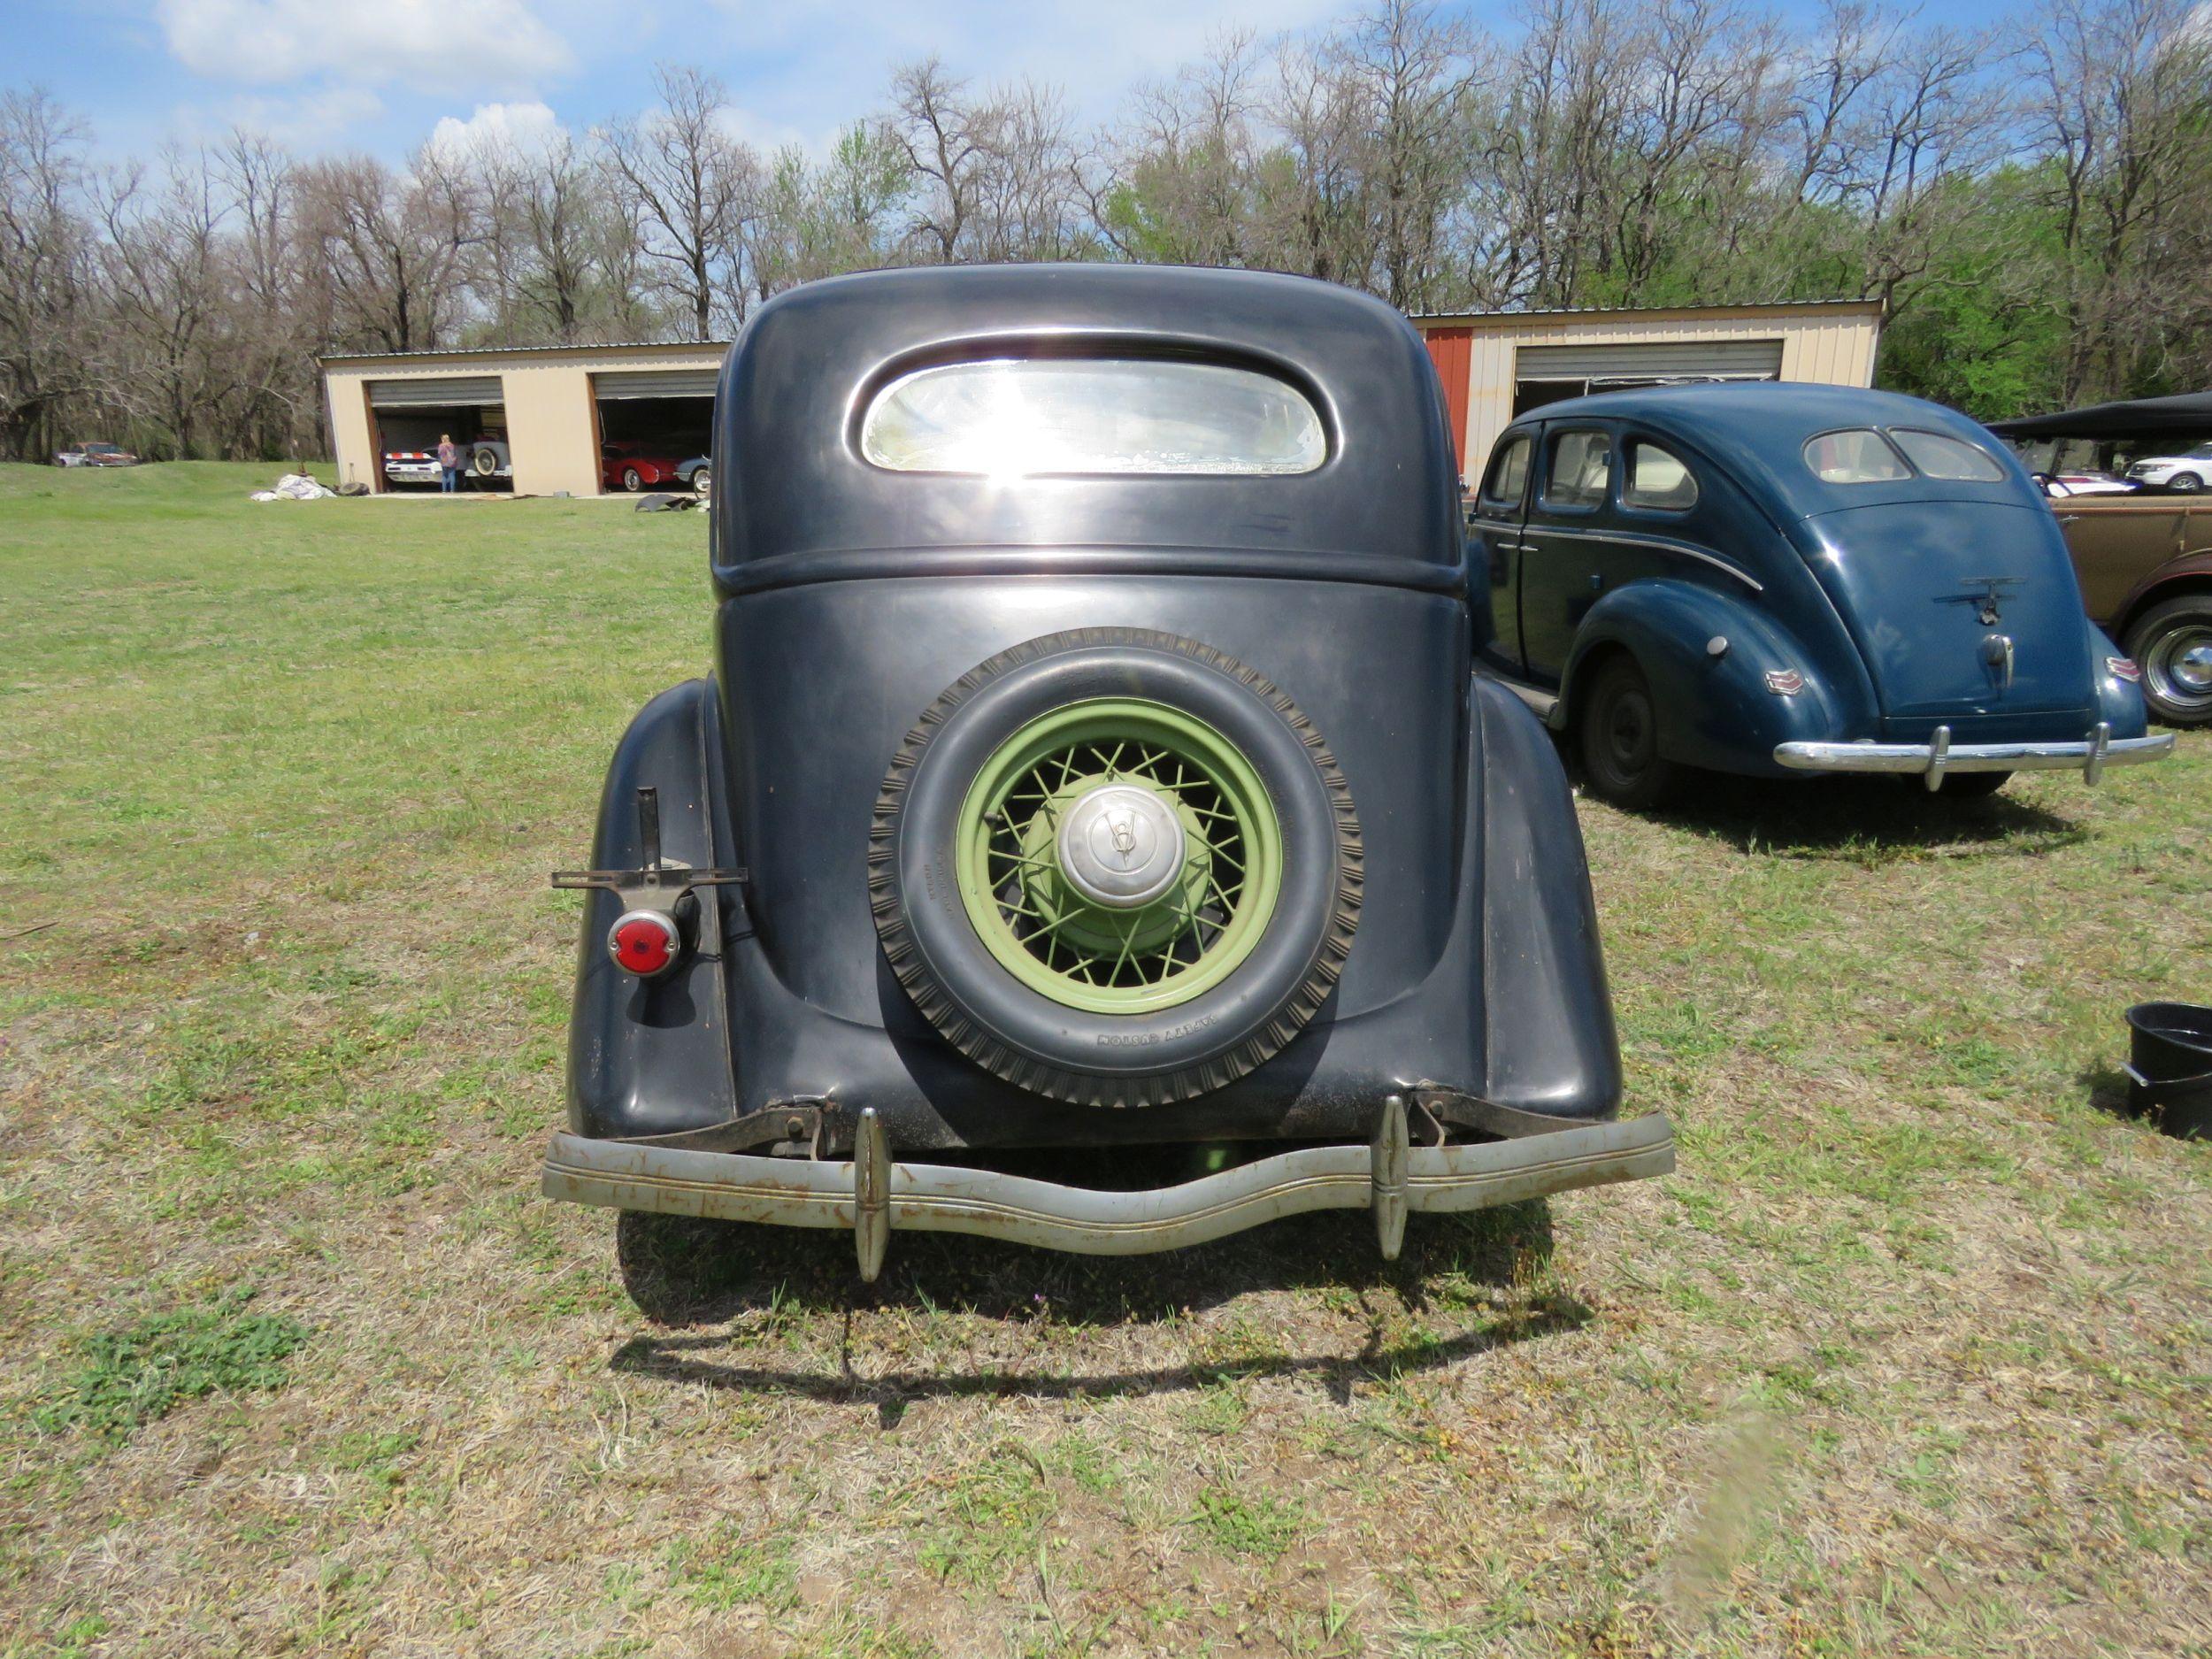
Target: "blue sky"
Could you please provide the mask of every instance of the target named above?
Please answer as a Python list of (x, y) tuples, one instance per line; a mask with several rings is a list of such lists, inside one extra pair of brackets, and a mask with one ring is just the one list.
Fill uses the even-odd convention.
[[(710, 67), (732, 86), (741, 131), (764, 145), (795, 141), (818, 150), (840, 125), (875, 107), (891, 65), (936, 51), (954, 71), (986, 81), (1025, 73), (1058, 86), (1085, 122), (1110, 118), (1131, 87), (1199, 55), (1219, 33), (1244, 26), (1265, 35), (1348, 12), (1350, 0), (950, 0), (921, 6), (888, 0), (702, 0), (697, 4), (611, 0), (0, 0), (1, 85), (42, 84), (93, 124), (104, 152), (147, 154), (168, 140), (194, 141), (242, 123), (270, 133), (302, 152), (363, 149), (396, 160), (442, 121), (581, 127), (648, 103), (652, 64), (673, 57)], [(1995, 14), (2001, 0), (1944, 0), (1943, 20), (1970, 24)], [(1812, 0), (1788, 0), (1785, 12), (1809, 12)], [(1502, 17), (1502, 7), (1475, 5), (1477, 17)]]

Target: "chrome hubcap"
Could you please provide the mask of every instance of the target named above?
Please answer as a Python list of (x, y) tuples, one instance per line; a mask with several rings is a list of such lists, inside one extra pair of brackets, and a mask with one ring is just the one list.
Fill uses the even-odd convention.
[(1079, 798), (1064, 815), (1057, 839), (1057, 858), (1065, 879), (1093, 903), (1110, 909), (1134, 909), (1159, 898), (1182, 875), (1186, 856), (1184, 829), (1173, 807), (1153, 790), (1135, 785), (1116, 784), (1096, 787)]
[(2212, 706), (2212, 628), (2190, 623), (2177, 628), (2147, 644), (2141, 664), (2146, 689), (2170, 707), (2184, 707), (2193, 711)]
[(2175, 680), (2190, 691), (2200, 694), (2212, 690), (2212, 641), (2192, 645), (2178, 653), (2174, 659), (2173, 671)]

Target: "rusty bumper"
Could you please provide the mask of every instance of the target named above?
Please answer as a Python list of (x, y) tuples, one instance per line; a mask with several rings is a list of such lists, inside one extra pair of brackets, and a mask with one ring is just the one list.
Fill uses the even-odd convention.
[(957, 1232), (1089, 1255), (1135, 1255), (1197, 1245), (1276, 1218), (1327, 1209), (1371, 1209), (1384, 1256), (1396, 1257), (1409, 1212), (1466, 1210), (1577, 1188), (1663, 1175), (1675, 1168), (1671, 1125), (1663, 1116), (1571, 1126), (1478, 1144), (1410, 1147), (1404, 1102), (1386, 1102), (1372, 1143), (1300, 1148), (1170, 1188), (1134, 1191), (1080, 1188), (981, 1169), (893, 1161), (874, 1111), (862, 1111), (849, 1162), (681, 1149), (556, 1133), (545, 1158), (541, 1189), (554, 1200), (719, 1219), (852, 1231), (864, 1279), (877, 1277), (891, 1231)]

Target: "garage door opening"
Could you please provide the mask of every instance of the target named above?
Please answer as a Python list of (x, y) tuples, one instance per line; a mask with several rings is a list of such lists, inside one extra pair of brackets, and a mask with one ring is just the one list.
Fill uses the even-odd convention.
[(1772, 339), (1715, 341), (1589, 346), (1522, 347), (1516, 355), (1513, 413), (1516, 417), (1549, 403), (1598, 392), (1649, 386), (1724, 380), (1776, 380), (1780, 377), (1782, 342)]
[(462, 488), (472, 491), (511, 492), (514, 474), (500, 376), (430, 378), (368, 383), (373, 450), (377, 461), (373, 488), (379, 491), (411, 492), (439, 490), (442, 482), (436, 452), (442, 436), (449, 436), (461, 452)]
[(712, 485), (708, 456), (717, 372), (710, 369), (598, 373), (593, 377), (594, 406), (598, 424), (602, 488), (609, 492), (629, 493), (657, 489), (692, 489), (705, 495)]

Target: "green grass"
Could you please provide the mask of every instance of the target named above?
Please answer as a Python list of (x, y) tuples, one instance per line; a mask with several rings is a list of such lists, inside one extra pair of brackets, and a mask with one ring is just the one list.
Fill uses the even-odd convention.
[(50, 1434), (79, 1429), (96, 1440), (116, 1441), (186, 1402), (211, 1394), (274, 1390), (288, 1380), (288, 1361), (310, 1338), (309, 1327), (287, 1316), (248, 1313), (250, 1293), (231, 1293), (209, 1303), (149, 1316), (126, 1326), (90, 1336), (80, 1343), (81, 1364), (58, 1395), (34, 1411), (35, 1427)]
[(582, 859), (606, 754), (641, 702), (709, 662), (703, 519), (592, 502), (246, 502), (273, 469), (177, 465), (104, 474), (0, 467), (0, 1657), (294, 1652), (1716, 1655), (2205, 1654), (2212, 1594), (2212, 1154), (2116, 1115), (2125, 1004), (2212, 986), (2212, 739), (2104, 785), (2039, 777), (1978, 808), (1895, 788), (1710, 787), (1669, 817), (1583, 807), (1633, 1109), (1674, 1116), (1682, 1169), (1670, 1179), (1410, 1226), (1403, 1262), (1379, 1264), (1365, 1217), (1310, 1217), (1175, 1257), (1101, 1262), (901, 1234), (882, 1286), (861, 1294), (833, 1235), (757, 1233), (722, 1242), (728, 1291), (695, 1330), (652, 1327), (621, 1294), (609, 1218), (535, 1196), (537, 1143), (557, 1118), (577, 904), (544, 874)]

